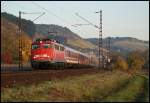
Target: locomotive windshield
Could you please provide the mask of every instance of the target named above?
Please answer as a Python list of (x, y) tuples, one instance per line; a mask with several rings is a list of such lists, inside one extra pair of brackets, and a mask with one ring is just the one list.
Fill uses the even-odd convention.
[(40, 47), (39, 45), (32, 45), (32, 49), (36, 49)]
[(52, 44), (43, 44), (43, 48), (52, 48)]

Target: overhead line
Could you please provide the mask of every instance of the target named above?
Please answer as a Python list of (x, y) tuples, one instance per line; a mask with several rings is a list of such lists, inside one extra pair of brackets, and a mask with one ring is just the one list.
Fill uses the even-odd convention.
[[(64, 19), (58, 16), (52, 12), (41, 6), (39, 4), (36, 3), (35, 2), (31, 1), (35, 5), (38, 7), (48, 12), (50, 15), (52, 15), (56, 17), (62, 21), (69, 25), (68, 26), (73, 27), (75, 31), (81, 32), (81, 30), (78, 29), (78, 28), (76, 28), (76, 26), (72, 26), (72, 24)], [(90, 22), (89, 24), (91, 24), (94, 25), (96, 28), (99, 28), (97, 26)], [(84, 34), (89, 32), (88, 32), (84, 30), (85, 33)], [(76, 34), (78, 34), (77, 32)], [(83, 30), (82, 28), (81, 29)], [(81, 33), (82, 34), (83, 32)], [(76, 28), (76, 29), (75, 28)], [(77, 30), (78, 29), (78, 30)]]
[[(51, 15), (55, 16), (56, 17), (60, 20), (68, 24), (69, 24), (70, 27), (73, 27), (70, 22), (69, 22), (62, 18), (58, 16), (52, 12), (43, 7), (36, 3), (32, 1), (31, 1), (34, 5), (46, 11)], [(77, 30), (75, 31), (79, 31), (79, 32), (81, 31)], [(74, 28), (75, 28), (75, 27), (74, 26)]]
[(71, 24), (69, 22), (62, 18), (61, 18), (52, 12), (43, 7), (36, 3), (32, 1), (31, 1), (33, 4), (46, 11), (49, 13), (51, 14), (49, 15), (52, 15), (56, 17), (60, 20), (68, 24), (68, 23)]

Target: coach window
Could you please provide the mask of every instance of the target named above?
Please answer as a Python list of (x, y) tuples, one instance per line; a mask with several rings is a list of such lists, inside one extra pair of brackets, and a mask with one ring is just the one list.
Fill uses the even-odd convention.
[(50, 44), (49, 47), (52, 48), (53, 48), (53, 44)]
[(70, 58), (70, 51), (68, 51), (68, 55)]
[(64, 47), (60, 46), (60, 51), (64, 51)]
[(59, 50), (59, 46), (57, 45), (55, 45), (55, 49), (58, 50)]

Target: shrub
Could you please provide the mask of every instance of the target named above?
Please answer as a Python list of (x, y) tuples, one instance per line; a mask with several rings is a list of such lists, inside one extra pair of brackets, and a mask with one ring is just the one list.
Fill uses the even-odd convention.
[(129, 54), (127, 58), (127, 61), (130, 69), (134, 71), (136, 71), (142, 69), (143, 66), (145, 62), (144, 58), (137, 52), (133, 52), (129, 53)]
[(125, 59), (120, 56), (116, 59), (116, 60), (113, 66), (114, 69), (117, 69), (125, 71), (128, 69), (128, 65), (125, 60)]

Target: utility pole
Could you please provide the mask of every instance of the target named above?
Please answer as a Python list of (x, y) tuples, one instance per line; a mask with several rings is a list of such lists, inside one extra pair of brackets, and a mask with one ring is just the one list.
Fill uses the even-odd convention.
[(22, 41), (21, 28), (21, 11), (19, 11), (19, 69), (23, 68), (22, 67)]
[(94, 13), (99, 13), (100, 15), (99, 14), (100, 20), (99, 26), (100, 24), (99, 29), (99, 44), (98, 42), (99, 49), (98, 53), (99, 55), (99, 69), (102, 69), (103, 65), (103, 55), (102, 42), (102, 10), (99, 11)]
[(111, 38), (109, 36), (108, 41), (108, 57), (109, 61), (107, 62), (110, 62), (110, 50), (111, 52), (110, 47), (110, 40)]
[[(99, 62), (98, 68), (101, 69), (102, 69), (104, 61), (103, 63), (103, 55), (102, 42), (102, 10), (99, 11), (94, 13), (100, 13), (100, 26), (99, 27), (96, 25), (92, 23), (88, 20), (81, 16), (77, 13), (75, 13), (77, 16), (88, 23), (90, 23), (88, 24), (84, 24), (85, 25), (89, 25), (90, 24), (90, 25), (94, 26), (94, 27), (99, 29), (99, 39), (98, 46), (99, 48), (98, 53), (99, 57), (98, 55), (99, 61)], [(83, 25), (83, 24), (76, 24), (78, 25), (72, 25), (75, 26), (75, 27), (81, 25), (79, 26)], [(101, 55), (101, 56), (100, 57), (100, 55)]]
[[(21, 31), (22, 27), (21, 29), (22, 26), (21, 19), (21, 14), (39, 14), (39, 12), (33, 13), (27, 13), (19, 11), (19, 25), (18, 23), (19, 29), (19, 69), (21, 70), (23, 66), (22, 57), (22, 36)], [(36, 20), (40, 17), (46, 13), (44, 11), (43, 13), (32, 21), (32, 22)]]

